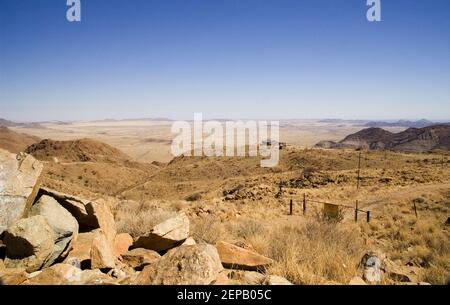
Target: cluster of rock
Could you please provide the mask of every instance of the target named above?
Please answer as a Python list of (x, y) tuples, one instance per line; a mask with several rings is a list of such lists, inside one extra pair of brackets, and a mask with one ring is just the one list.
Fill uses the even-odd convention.
[(225, 242), (220, 242), (215, 245), (203, 243), (197, 244), (189, 235), (189, 219), (183, 212), (155, 226), (146, 234), (133, 239), (128, 233), (118, 234), (114, 217), (107, 202), (101, 199), (92, 201), (61, 193), (39, 186), (39, 179), (42, 169), (42, 164), (29, 155), (14, 155), (0, 149), (0, 284), (20, 285), (101, 284), (135, 284), (139, 285), (156, 284), (175, 285), (180, 284), (195, 285), (243, 283), (241, 277), (246, 278), (249, 284), (290, 284), (286, 279), (275, 276), (266, 276), (260, 272), (265, 270), (273, 261), (256, 253)]
[(418, 281), (420, 269), (412, 266), (400, 266), (391, 260), (383, 253), (379, 251), (370, 251), (364, 255), (361, 261), (358, 275), (351, 279), (349, 283), (351, 285), (383, 284), (395, 284), (393, 283), (412, 285), (431, 285), (428, 283)]
[(280, 188), (271, 185), (263, 184), (257, 185), (239, 185), (230, 189), (223, 190), (223, 196), (225, 201), (248, 200), (254, 201), (261, 200), (268, 197), (272, 198), (276, 195)]

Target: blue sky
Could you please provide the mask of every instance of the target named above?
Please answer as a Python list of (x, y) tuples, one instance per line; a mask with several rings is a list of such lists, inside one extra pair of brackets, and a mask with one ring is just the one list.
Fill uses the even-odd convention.
[(79, 24), (66, 21), (66, 0), (0, 0), (0, 117), (21, 121), (64, 120), (83, 120), (111, 118), (167, 117), (192, 120), (194, 112), (202, 112), (205, 118), (331, 118), (364, 119), (426, 118), (436, 120), (450, 120), (450, 0), (382, 0), (382, 23), (369, 23), (366, 18), (367, 0), (81, 0), (82, 20)]

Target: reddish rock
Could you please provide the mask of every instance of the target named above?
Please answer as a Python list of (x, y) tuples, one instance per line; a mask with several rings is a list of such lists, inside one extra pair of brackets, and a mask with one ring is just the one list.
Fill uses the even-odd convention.
[(141, 270), (147, 265), (157, 262), (161, 257), (156, 251), (146, 249), (142, 248), (138, 248), (129, 251), (122, 256), (122, 258), (123, 262), (134, 269), (139, 271)]
[(18, 285), (22, 283), (27, 280), (27, 274), (24, 269), (2, 269), (4, 270), (0, 270), (0, 285)]
[(220, 257), (222, 264), (227, 268), (233, 269), (252, 270), (262, 270), (264, 269), (273, 263), (273, 260), (257, 253), (234, 245), (232, 244), (221, 241), (216, 244), (216, 247)]
[(111, 269), (115, 267), (115, 257), (106, 237), (102, 234), (97, 235), (92, 242), (92, 246), (90, 254), (91, 260), (91, 269)]
[(105, 200), (101, 199), (94, 202), (90, 202), (86, 205), (86, 209), (88, 213), (93, 215), (97, 221), (99, 227), (106, 237), (109, 244), (113, 247), (115, 238), (117, 233), (115, 220), (109, 206)]
[(113, 251), (114, 249), (114, 255), (117, 257), (121, 256), (127, 252), (132, 244), (133, 244), (133, 239), (130, 234), (126, 233), (117, 234), (114, 240), (114, 246)]
[(67, 257), (65, 258), (64, 263), (72, 264), (70, 263), (74, 261), (79, 262), (81, 269), (89, 269), (91, 266), (91, 250), (94, 238), (100, 234), (103, 234), (99, 230), (95, 230), (95, 231), (83, 233), (78, 234), (76, 241), (72, 244), (72, 248), (69, 252)]

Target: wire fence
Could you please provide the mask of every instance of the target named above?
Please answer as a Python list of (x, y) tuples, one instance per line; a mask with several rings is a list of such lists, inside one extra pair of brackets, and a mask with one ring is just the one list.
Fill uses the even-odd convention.
[[(315, 200), (310, 198), (305, 194), (303, 194), (303, 198), (301, 200), (302, 207), (302, 211), (303, 215), (307, 214), (308, 207), (310, 204), (323, 205), (323, 210), (324, 216), (331, 218), (338, 218), (340, 214), (340, 209), (352, 209), (354, 212), (354, 219), (356, 223), (358, 220), (358, 214), (361, 213), (366, 214), (366, 220), (369, 224), (370, 220), (370, 211), (359, 208), (359, 202), (355, 200), (355, 206), (352, 206), (344, 204), (338, 204), (319, 200)], [(294, 201), (300, 200), (292, 196), (289, 201), (289, 215), (293, 215), (294, 211)]]

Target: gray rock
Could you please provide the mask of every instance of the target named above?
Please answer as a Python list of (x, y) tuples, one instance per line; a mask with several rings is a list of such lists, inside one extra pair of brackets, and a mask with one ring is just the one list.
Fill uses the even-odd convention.
[(8, 268), (22, 268), (29, 272), (34, 272), (40, 270), (45, 264), (51, 256), (53, 252), (55, 239), (55, 233), (43, 216), (38, 215), (27, 218), (21, 219), (11, 226), (4, 233), (4, 242), (6, 245), (6, 253), (5, 266)]
[(23, 217), (25, 217), (35, 198), (39, 189), (40, 176), (44, 166), (32, 156), (24, 154), (15, 155), (4, 150), (0, 149), (0, 234), (3, 232), (16, 221)]
[(78, 231), (78, 224), (75, 218), (53, 198), (45, 195), (43, 195), (31, 209), (30, 214), (31, 216), (40, 215), (44, 217), (55, 233), (55, 243), (52, 255), (47, 261), (43, 267), (47, 267), (54, 263), (57, 259), (66, 254), (69, 245), (74, 237), (76, 238)]

